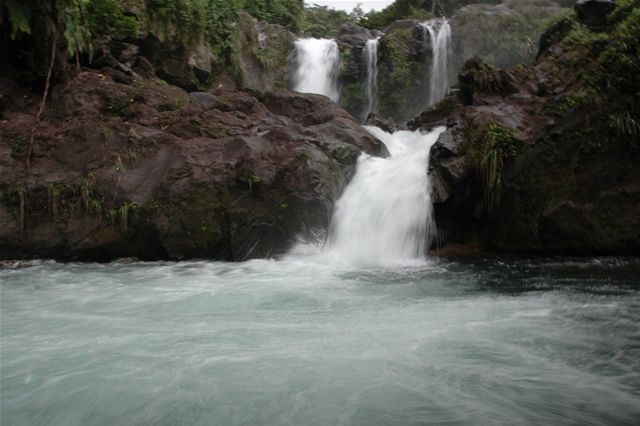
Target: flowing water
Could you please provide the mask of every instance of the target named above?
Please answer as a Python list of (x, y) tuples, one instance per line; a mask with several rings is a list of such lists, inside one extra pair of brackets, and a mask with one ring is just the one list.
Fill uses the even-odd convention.
[[(29, 267), (0, 268), (0, 425), (467, 425), (486, 424), (525, 425), (558, 424), (593, 425), (637, 425), (640, 414), (640, 258), (534, 259), (511, 257), (437, 258), (421, 256), (430, 231), (415, 221), (429, 215), (429, 197), (425, 197), (427, 152), (440, 129), (431, 134), (398, 133), (388, 143), (392, 156), (384, 160), (362, 156), (355, 177), (338, 203), (329, 242), (299, 244), (284, 258), (233, 263), (206, 261), (95, 264), (36, 262)], [(391, 136), (372, 129), (382, 139)]]
[(255, 260), (242, 263), (201, 262), (117, 264), (61, 264), (46, 262), (29, 268), (0, 270), (1, 310), (0, 424), (5, 425), (374, 425), (509, 424), (635, 425), (640, 417), (640, 264), (637, 259), (543, 259), (481, 258), (463, 261), (429, 259), (420, 265), (391, 268), (357, 268), (324, 263), (299, 255), (279, 260)]
[(294, 70), (291, 83), (292, 90), (305, 93), (312, 93), (325, 95), (335, 102), (339, 101), (340, 94), (338, 80), (340, 69), (340, 53), (336, 40), (307, 38), (305, 39), (300, 39), (295, 42), (295, 49), (292, 57)]
[(447, 20), (443, 18), (437, 18), (428, 21), (422, 24), (423, 28), (429, 33), (428, 39), (431, 40), (432, 62), (429, 79), (429, 98), (428, 105), (432, 105), (438, 102), (444, 98), (450, 85), (450, 63), (452, 52), (451, 28)]
[(391, 156), (384, 159), (363, 154), (359, 159), (356, 173), (335, 206), (327, 252), (352, 264), (392, 265), (422, 259), (435, 233), (435, 227), (432, 217), (432, 206), (429, 191), (430, 185), (426, 170), (430, 148), (445, 129), (441, 127), (427, 134), (405, 131), (389, 134), (375, 127), (365, 127), (374, 135), (384, 142)]
[(365, 121), (371, 112), (376, 112), (378, 87), (377, 80), (378, 71), (377, 64), (377, 52), (379, 41), (379, 37), (377, 38), (368, 40), (365, 45), (365, 64), (366, 68), (365, 89), (365, 95), (367, 99), (367, 109), (364, 115)]

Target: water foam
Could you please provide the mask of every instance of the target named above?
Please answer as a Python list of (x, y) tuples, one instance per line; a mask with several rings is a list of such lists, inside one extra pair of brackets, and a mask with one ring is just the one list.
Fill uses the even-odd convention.
[(357, 172), (336, 204), (327, 245), (324, 250), (356, 264), (367, 263), (383, 265), (424, 260), (426, 251), (435, 233), (435, 226), (432, 216), (432, 207), (429, 190), (430, 186), (427, 172), (429, 151), (445, 128), (441, 127), (429, 133), (402, 131), (390, 134), (376, 127), (367, 127), (367, 130), (386, 144), (391, 155), (387, 158), (380, 158), (362, 154), (358, 161)]

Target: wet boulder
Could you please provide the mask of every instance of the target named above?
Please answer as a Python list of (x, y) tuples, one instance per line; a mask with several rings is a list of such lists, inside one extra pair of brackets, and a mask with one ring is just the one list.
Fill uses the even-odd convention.
[(14, 101), (2, 113), (0, 151), (0, 258), (50, 257), (59, 259), (102, 260), (133, 256), (143, 259), (171, 259), (204, 258), (231, 260), (275, 256), (284, 252), (301, 235), (321, 232), (328, 227), (334, 202), (354, 172), (356, 161), (363, 150), (375, 155), (385, 155), (384, 145), (359, 126), (350, 115), (323, 96), (284, 91), (262, 95), (262, 101), (246, 93), (227, 89), (189, 93), (175, 86), (168, 86), (153, 79), (124, 83), (122, 71), (107, 69), (100, 73), (84, 69), (66, 87), (56, 87), (43, 115), (47, 120), (36, 128), (32, 147), (29, 142), (39, 103), (37, 96), (19, 89), (10, 80), (0, 79), (3, 92)]

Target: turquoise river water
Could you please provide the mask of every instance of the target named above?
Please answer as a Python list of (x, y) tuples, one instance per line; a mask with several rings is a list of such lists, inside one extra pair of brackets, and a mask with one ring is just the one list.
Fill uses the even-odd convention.
[(0, 269), (1, 312), (0, 425), (417, 425), (466, 424), (533, 425), (634, 425), (640, 417), (640, 259), (578, 259), (476, 258), (464, 260), (429, 259), (389, 268), (338, 266), (332, 261), (301, 253), (278, 260), (255, 260), (242, 263), (193, 262), (116, 264), (90, 264), (42, 262), (27, 268)]
[(199, 261), (168, 263), (97, 264), (37, 262), (28, 267), (0, 268), (0, 425), (296, 425), (640, 425), (640, 258), (544, 259), (506, 257), (430, 258), (423, 255), (434, 232), (426, 167), (429, 149), (444, 127), (427, 134), (398, 132), (392, 136), (372, 127), (370, 131), (383, 140), (392, 155), (387, 159), (361, 156), (356, 174), (337, 203), (326, 244), (301, 243), (279, 260), (254, 260), (238, 263)]

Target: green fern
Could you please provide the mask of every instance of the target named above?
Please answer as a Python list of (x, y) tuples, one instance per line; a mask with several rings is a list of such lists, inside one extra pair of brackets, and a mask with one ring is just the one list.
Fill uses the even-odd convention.
[(5, 0), (5, 5), (8, 17), (8, 21), (11, 25), (11, 32), (10, 36), (12, 40), (15, 40), (17, 36), (20, 32), (31, 34), (31, 27), (30, 23), (31, 19), (31, 11), (28, 5), (24, 1), (10, 0)]
[(480, 173), (484, 190), (484, 200), (488, 211), (492, 211), (499, 205), (502, 192), (502, 174), (504, 167), (508, 160), (516, 155), (515, 143), (517, 139), (510, 130), (498, 125), (490, 125), (481, 142), (481, 148), (479, 168)]

